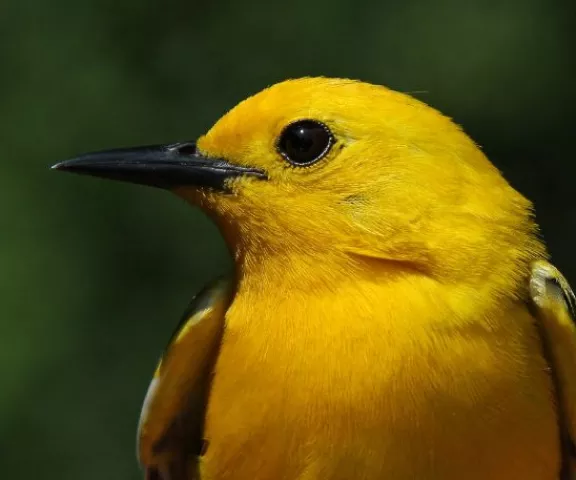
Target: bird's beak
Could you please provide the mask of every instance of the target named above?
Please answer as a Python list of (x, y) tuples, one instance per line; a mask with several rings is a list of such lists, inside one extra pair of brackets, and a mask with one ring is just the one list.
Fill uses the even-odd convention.
[(222, 159), (209, 158), (198, 153), (195, 144), (190, 142), (172, 144), (116, 149), (84, 154), (76, 158), (53, 165), (53, 169), (59, 170), (168, 189), (187, 186), (202, 187), (219, 190), (227, 190), (227, 179), (243, 176), (251, 176), (263, 179), (267, 177), (262, 170), (254, 168), (232, 164)]

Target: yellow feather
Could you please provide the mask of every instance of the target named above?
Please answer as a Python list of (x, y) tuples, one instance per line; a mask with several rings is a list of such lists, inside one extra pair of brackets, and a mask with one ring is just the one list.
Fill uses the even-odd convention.
[[(491, 479), (556, 480), (560, 467), (560, 446), (553, 388), (534, 320), (526, 306), (531, 261), (546, 257), (545, 249), (537, 237), (530, 202), (513, 189), (463, 131), (442, 114), (410, 97), (381, 87), (348, 80), (308, 78), (280, 83), (237, 105), (197, 142), (202, 154), (266, 171), (269, 181), (241, 178), (231, 181), (232, 195), (179, 187), (175, 192), (202, 207), (215, 219), (235, 257), (239, 283), (233, 303), (225, 315), (227, 325), (217, 363), (206, 418), (205, 434), (210, 446), (201, 460), (202, 479)], [(337, 141), (325, 158), (308, 168), (291, 167), (277, 152), (276, 141), (285, 126), (302, 118), (322, 121), (333, 133)]]
[(54, 166), (58, 169), (169, 188), (193, 204), (201, 206), (218, 224), (236, 263), (235, 284), (217, 288), (198, 298), (159, 366), (143, 406), (139, 432), (139, 452), (148, 480), (512, 480), (567, 480), (576, 429), (576, 331), (570, 311), (575, 300), (564, 278), (550, 266), (534, 220), (531, 203), (511, 187), (470, 138), (448, 118), (415, 99), (379, 86), (343, 79), (306, 78), (279, 83), (242, 102), (223, 117), (197, 142), (92, 153)]

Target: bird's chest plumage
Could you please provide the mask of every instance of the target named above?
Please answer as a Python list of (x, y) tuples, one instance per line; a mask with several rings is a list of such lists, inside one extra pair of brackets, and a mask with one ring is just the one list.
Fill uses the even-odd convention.
[(440, 329), (418, 319), (393, 321), (399, 313), (367, 308), (352, 310), (337, 304), (316, 310), (294, 307), (290, 315), (252, 308), (252, 322), (236, 317), (246, 310), (232, 308), (217, 365), (208, 406), (205, 434), (209, 445), (201, 462), (202, 480), (246, 479), (305, 480), (396, 479), (555, 479), (558, 462), (557, 431), (550, 384), (538, 342), (527, 314), (491, 330), (474, 324), (453, 329)]

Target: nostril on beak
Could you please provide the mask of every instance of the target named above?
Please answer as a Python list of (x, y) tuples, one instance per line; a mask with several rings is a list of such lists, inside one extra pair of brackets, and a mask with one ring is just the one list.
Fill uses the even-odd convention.
[(183, 143), (179, 143), (174, 145), (171, 149), (172, 150), (176, 151), (181, 155), (189, 155), (191, 156), (196, 155), (197, 151), (196, 144), (192, 142), (185, 142)]

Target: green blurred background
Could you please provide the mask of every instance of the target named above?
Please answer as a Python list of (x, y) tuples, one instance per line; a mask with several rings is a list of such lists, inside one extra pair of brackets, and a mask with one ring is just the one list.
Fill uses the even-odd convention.
[(4, 225), (0, 235), (0, 286), (0, 464), (3, 478), (76, 480), (141, 478), (135, 459), (135, 431), (141, 401), (157, 358), (191, 295), (206, 282), (232, 265), (216, 229), (199, 213), (165, 192), (48, 171), (50, 164), (93, 149), (194, 139), (236, 102), (270, 84), (291, 76), (318, 75), (354, 77), (413, 93), (456, 119), (477, 140), (516, 187), (536, 202), (538, 215), (556, 263), (576, 282), (574, 172), (575, 69), (573, 10), (568, 3), (543, 0), (463, 2), (459, 0), (418, 0), (361, 2), (357, 0), (212, 2), (131, 0), (3, 0), (0, 4), (0, 206)]

